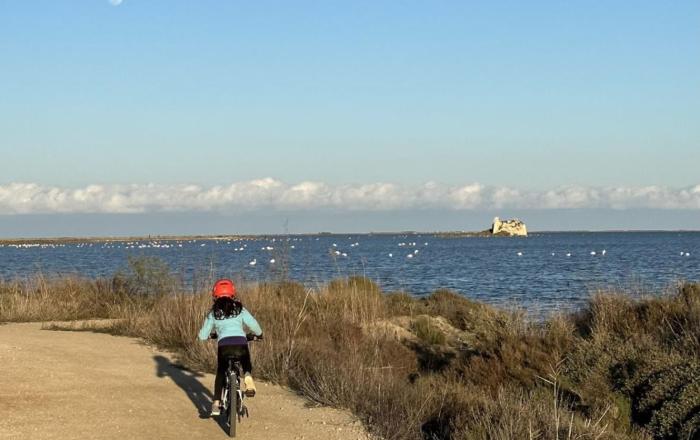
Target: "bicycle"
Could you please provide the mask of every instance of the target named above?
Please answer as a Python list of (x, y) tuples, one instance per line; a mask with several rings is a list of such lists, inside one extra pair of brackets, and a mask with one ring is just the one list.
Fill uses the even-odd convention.
[[(229, 437), (236, 437), (236, 431), (237, 423), (241, 421), (244, 416), (249, 418), (249, 412), (247, 406), (243, 403), (244, 397), (253, 397), (255, 394), (253, 390), (247, 390), (243, 392), (240, 387), (242, 366), (236, 357), (228, 357), (228, 366), (225, 378), (225, 384), (222, 393), (221, 400), (223, 412), (220, 414), (225, 416), (225, 423)], [(252, 335), (246, 335), (249, 341), (260, 341), (259, 337)], [(216, 335), (214, 334), (209, 337), (216, 340)]]

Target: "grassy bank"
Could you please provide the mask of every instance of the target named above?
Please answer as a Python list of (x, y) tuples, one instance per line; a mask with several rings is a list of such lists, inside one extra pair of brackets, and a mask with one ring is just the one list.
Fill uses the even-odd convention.
[[(244, 288), (240, 297), (263, 325), (267, 338), (252, 348), (256, 376), (287, 385), (321, 404), (351, 409), (374, 433), (387, 439), (686, 439), (700, 436), (700, 287), (685, 284), (662, 298), (633, 299), (617, 292), (592, 295), (588, 306), (578, 313), (553, 317), (543, 322), (529, 322), (522, 313), (502, 310), (465, 299), (449, 291), (438, 291), (423, 300), (399, 293), (383, 293), (376, 285), (361, 277), (334, 281), (313, 291), (294, 283), (283, 281)], [(41, 277), (0, 284), (0, 321), (36, 321), (113, 318), (118, 321), (97, 330), (141, 338), (157, 346), (176, 352), (184, 366), (203, 371), (214, 371), (215, 345), (194, 340), (210, 301), (208, 293), (179, 293), (178, 284), (159, 268), (147, 266), (107, 279), (60, 278), (48, 280)]]

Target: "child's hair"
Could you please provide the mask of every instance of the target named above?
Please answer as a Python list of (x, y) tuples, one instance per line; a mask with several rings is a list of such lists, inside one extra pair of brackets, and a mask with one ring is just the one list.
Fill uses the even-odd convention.
[(241, 302), (229, 297), (221, 297), (216, 299), (212, 307), (211, 312), (215, 319), (220, 320), (238, 316), (241, 312), (243, 307)]

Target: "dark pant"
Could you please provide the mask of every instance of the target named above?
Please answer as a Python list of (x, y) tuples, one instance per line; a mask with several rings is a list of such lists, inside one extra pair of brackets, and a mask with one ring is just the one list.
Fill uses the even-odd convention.
[(252, 373), (252, 366), (249, 349), (247, 345), (232, 345), (228, 346), (218, 346), (218, 365), (215, 382), (215, 391), (214, 396), (215, 400), (220, 399), (225, 380), (225, 375), (228, 368), (228, 359), (233, 356), (241, 365), (243, 370), (243, 374)]

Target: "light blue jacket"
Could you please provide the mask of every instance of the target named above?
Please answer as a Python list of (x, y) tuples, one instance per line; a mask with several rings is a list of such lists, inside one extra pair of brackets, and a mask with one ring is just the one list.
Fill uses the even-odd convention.
[(247, 332), (246, 329), (257, 336), (262, 336), (262, 329), (254, 317), (244, 308), (239, 315), (233, 317), (220, 320), (215, 319), (211, 311), (207, 316), (199, 333), (199, 339), (206, 341), (214, 328), (217, 334), (217, 340), (220, 341), (224, 338), (231, 337), (246, 337)]

